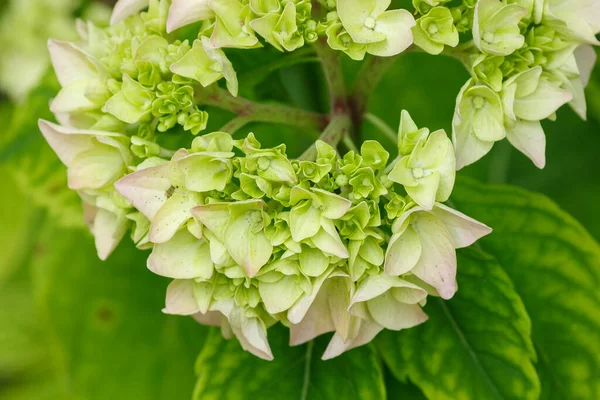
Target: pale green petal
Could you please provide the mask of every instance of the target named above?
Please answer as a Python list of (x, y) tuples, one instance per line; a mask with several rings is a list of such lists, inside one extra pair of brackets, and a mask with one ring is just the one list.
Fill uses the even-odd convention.
[(199, 204), (199, 199), (194, 195), (190, 193), (176, 191), (157, 212), (151, 222), (149, 238), (153, 243), (163, 243), (167, 241), (192, 217), (191, 210)]
[(152, 220), (157, 212), (164, 204), (168, 200), (167, 192), (171, 186), (171, 184), (167, 176), (168, 164), (161, 164), (156, 166), (139, 170), (122, 178), (115, 183), (116, 190), (130, 202), (139, 211), (148, 219)]
[(273, 247), (263, 231), (253, 232), (254, 228), (254, 223), (251, 214), (260, 211), (251, 211), (229, 222), (225, 230), (224, 243), (230, 255), (244, 270), (248, 277), (253, 277), (269, 260), (273, 251)]
[(397, 276), (402, 275), (412, 270), (420, 259), (423, 252), (423, 248), (419, 236), (412, 226), (408, 226), (402, 234), (396, 234), (391, 237), (386, 254), (385, 265), (385, 272), (391, 276)]
[(274, 283), (260, 282), (258, 286), (259, 292), (266, 309), (271, 314), (276, 314), (288, 310), (300, 297), (304, 292), (300, 286), (296, 282), (296, 278), (292, 276), (284, 276), (282, 279)]
[(181, 280), (177, 279), (171, 282), (167, 288), (166, 301), (166, 305), (162, 312), (168, 314), (187, 315), (191, 315), (200, 311), (199, 307), (194, 294), (194, 280)]
[(546, 162), (545, 157), (546, 138), (542, 127), (540, 121), (517, 121), (514, 127), (507, 129), (507, 138), (512, 145), (532, 160), (535, 165), (539, 168), (543, 168)]
[(456, 275), (456, 268), (457, 264), (455, 251), (450, 234), (445, 228), (443, 223), (434, 216), (427, 213), (420, 213), (417, 219), (413, 225), (418, 235), (424, 250), (419, 260), (412, 271), (416, 276), (437, 289), (441, 297), (445, 299), (451, 298), (457, 290)]
[(307, 238), (313, 237), (320, 229), (321, 225), (321, 212), (312, 206), (310, 201), (307, 201), (296, 206), (291, 209), (289, 217), (290, 221), (290, 228), (293, 240), (299, 242)]
[(208, 5), (208, 0), (196, 0), (192, 1), (188, 0), (172, 0), (172, 3), (170, 7), (167, 22), (167, 34), (179, 28), (193, 23), (199, 21), (205, 20), (213, 17), (215, 15)]
[(390, 292), (386, 293), (367, 302), (368, 309), (375, 322), (387, 329), (398, 330), (410, 328), (425, 322), (428, 318), (419, 305), (410, 305), (402, 303), (396, 300)]
[(148, 258), (147, 263), (148, 268), (153, 272), (162, 276), (179, 279), (186, 279), (201, 278), (206, 281), (211, 278), (213, 274), (213, 264), (210, 258), (209, 244), (203, 240), (199, 240), (190, 234), (185, 230), (181, 230), (165, 243), (155, 244), (152, 252)]
[(304, 248), (302, 252), (299, 255), (300, 266), (303, 273), (308, 276), (312, 277), (316, 277), (322, 275), (326, 271), (329, 264), (329, 260), (327, 256), (325, 256), (321, 250), (312, 248)]

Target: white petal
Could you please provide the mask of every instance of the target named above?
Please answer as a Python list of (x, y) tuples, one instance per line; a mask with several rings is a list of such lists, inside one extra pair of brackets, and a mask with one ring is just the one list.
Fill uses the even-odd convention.
[(155, 166), (137, 171), (122, 178), (115, 183), (115, 189), (124, 197), (139, 211), (147, 218), (152, 221), (157, 212), (168, 200), (167, 191), (171, 188), (171, 184), (168, 178), (168, 163)]
[(493, 146), (494, 142), (490, 141), (482, 141), (476, 136), (469, 121), (463, 122), (461, 117), (455, 112), (453, 123), (453, 133), (452, 133), (455, 150), (456, 160), (456, 169), (458, 170), (477, 161), (489, 152)]
[[(321, 286), (314, 285), (313, 288), (314, 297), (310, 296), (304, 297), (314, 299), (305, 313), (297, 321), (290, 326), (290, 346), (298, 345), (313, 339), (321, 334), (333, 331), (335, 328), (331, 317), (326, 290), (320, 290)], [(292, 309), (288, 312), (288, 316), (295, 314), (299, 314), (298, 310), (292, 311)]]
[(38, 120), (38, 126), (46, 140), (55, 152), (61, 161), (68, 167), (72, 160), (80, 153), (86, 150), (93, 148), (94, 145), (92, 141), (93, 135), (91, 135), (92, 131), (88, 131), (78, 130), (73, 128), (63, 127), (44, 120)]
[(97, 250), (98, 256), (101, 260), (106, 260), (108, 257), (117, 246), (125, 234), (129, 225), (129, 221), (125, 216), (125, 214), (119, 215), (113, 213), (105, 209), (99, 208), (95, 215), (92, 232), (95, 238), (95, 245)]
[(322, 357), (323, 360), (327, 360), (339, 356), (345, 351), (363, 345), (372, 341), (375, 337), (383, 328), (383, 327), (374, 322), (362, 320), (357, 336), (351, 340), (345, 343), (340, 335), (336, 333), (332, 338)]
[(220, 326), (224, 315), (217, 311), (210, 311), (204, 314), (200, 313), (193, 314), (193, 317), (198, 323), (209, 326)]
[(166, 306), (162, 311), (167, 314), (188, 315), (194, 314), (200, 311), (200, 310), (194, 295), (194, 280), (181, 280), (177, 279), (170, 283), (167, 288), (166, 301)]
[(143, 9), (148, 6), (149, 0), (119, 0), (114, 6), (110, 21), (111, 25), (117, 24), (133, 14), (137, 13)]
[(419, 305), (415, 304), (405, 304), (396, 300), (390, 292), (387, 292), (382, 295), (375, 298), (367, 302), (368, 309), (375, 322), (388, 329), (395, 330), (410, 328), (425, 322), (428, 318)]
[(257, 318), (249, 318), (242, 321), (242, 333), (247, 342), (248, 347), (244, 346), (245, 349), (259, 357), (268, 360), (272, 360), (273, 356), (267, 339), (265, 324)]
[[(591, 74), (596, 62), (597, 57), (594, 48), (590, 45), (585, 44), (579, 46), (574, 53), (576, 61), (580, 74), (580, 78), (584, 87), (588, 84)], [(600, 4), (597, 5), (600, 7)]]
[(450, 234), (445, 228), (444, 224), (433, 215), (428, 215), (422, 214), (414, 225), (415, 229), (418, 233), (424, 250), (419, 261), (412, 272), (418, 277), (438, 290), (442, 298), (447, 299), (451, 298), (457, 290), (456, 277), (456, 268), (457, 264), (455, 251)]
[(85, 81), (96, 77), (98, 73), (94, 65), (90, 61), (85, 53), (69, 42), (54, 40), (50, 39), (48, 42), (48, 48), (55, 73), (62, 88), (76, 81)]
[(507, 138), (512, 145), (532, 160), (535, 165), (539, 168), (544, 168), (546, 162), (545, 157), (546, 140), (544, 132), (540, 122), (538, 121), (518, 121), (514, 127), (507, 129)]
[(482, 237), (492, 232), (491, 228), (484, 224), (471, 218), (460, 212), (440, 203), (436, 203), (436, 205), (431, 212), (441, 221), (448, 232), (455, 248), (461, 248), (469, 246)]
[(208, 0), (173, 0), (169, 10), (167, 22), (167, 34), (181, 27), (200, 21), (214, 17), (214, 12), (208, 7)]

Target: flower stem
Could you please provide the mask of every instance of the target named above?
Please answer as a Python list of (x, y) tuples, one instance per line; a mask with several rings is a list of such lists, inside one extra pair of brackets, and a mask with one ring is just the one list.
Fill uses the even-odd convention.
[(251, 115), (242, 115), (244, 116), (239, 116), (232, 119), (220, 128), (220, 131), (230, 133), (228, 134), (232, 135), (237, 131), (249, 123), (253, 121)]
[(384, 121), (377, 116), (373, 114), (369, 113), (364, 113), (364, 119), (370, 122), (376, 127), (390, 140), (394, 143), (397, 143), (398, 137), (396, 132)]
[[(348, 136), (348, 133), (351, 126), (351, 120), (348, 114), (341, 113), (333, 116), (329, 123), (318, 139), (334, 147), (343, 139), (345, 144)], [(315, 160), (317, 157), (316, 143), (314, 143), (298, 158), (301, 160)], [(352, 142), (352, 147), (356, 148), (354, 144)]]
[(296, 126), (302, 128), (307, 128), (321, 130), (327, 125), (328, 118), (324, 115), (288, 106), (277, 104), (273, 104), (257, 103), (241, 97), (234, 97), (227, 91), (218, 87), (206, 88), (197, 91), (196, 100), (198, 105), (208, 105), (217, 107), (234, 113), (241, 117), (247, 117), (244, 123), (253, 122), (265, 122), (278, 123)]
[(398, 58), (398, 56), (388, 57), (382, 57), (368, 56), (357, 75), (350, 99), (350, 106), (352, 110), (353, 122), (355, 126), (360, 126), (367, 107), (367, 104), (370, 96), (385, 73)]
[(313, 44), (316, 52), (321, 62), (327, 83), (329, 92), (330, 102), (330, 114), (345, 113), (348, 109), (347, 93), (340, 61), (341, 52), (331, 49), (327, 43), (326, 38), (322, 37)]

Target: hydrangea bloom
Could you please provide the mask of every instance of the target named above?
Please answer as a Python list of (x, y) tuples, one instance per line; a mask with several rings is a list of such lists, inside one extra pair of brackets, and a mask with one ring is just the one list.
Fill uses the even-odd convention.
[[(408, 10), (390, 9), (387, 1), (348, 0), (328, 1), (314, 8), (310, 1), (230, 0), (120, 0), (115, 7), (111, 27), (104, 30), (83, 21), (77, 26), (82, 40), (71, 42), (49, 41), (52, 62), (63, 89), (50, 105), (61, 125), (40, 121), (42, 133), (68, 169), (69, 186), (81, 195), (100, 258), (106, 258), (128, 231), (137, 247), (153, 249), (146, 263), (150, 271), (173, 280), (167, 289), (165, 313), (193, 316), (198, 322), (221, 327), (225, 337), (237, 337), (243, 348), (264, 359), (272, 359), (267, 330), (278, 321), (289, 328), (291, 345), (303, 343), (327, 332), (335, 332), (323, 357), (328, 359), (372, 340), (383, 329), (403, 330), (427, 321), (422, 308), (429, 295), (450, 299), (456, 291), (457, 248), (467, 247), (492, 229), (445, 205), (453, 190), (456, 169), (479, 159), (504, 137), (543, 166), (543, 134), (539, 120), (551, 117), (557, 108), (570, 101), (579, 112), (584, 111), (583, 88), (590, 71), (591, 54), (587, 47), (579, 47), (583, 30), (573, 31), (573, 17), (551, 2), (518, 4), (487, 0), (449, 8), (445, 2), (416, 2), (417, 22)], [(411, 47), (414, 33), (416, 45), (431, 53), (449, 52), (463, 59), (472, 75), (458, 95), (451, 141), (443, 130), (420, 129), (407, 112), (402, 110), (394, 159), (377, 141), (364, 141), (359, 148), (341, 153), (335, 148), (342, 138), (347, 139), (351, 116), (346, 100), (336, 98), (329, 116), (238, 98), (239, 84), (229, 48), (249, 50), (267, 46), (286, 53), (311, 43), (343, 52), (355, 60), (366, 55), (393, 56)], [(320, 139), (298, 159), (289, 158), (284, 144), (266, 149), (251, 132), (236, 141), (231, 135), (249, 120), (291, 122), (323, 130)], [(220, 131), (206, 133), (209, 104), (239, 114)], [(169, 139), (189, 131), (187, 145), (168, 148)], [(577, 16), (593, 30), (598, 28), (594, 15)], [(193, 41), (177, 36), (181, 27), (194, 30)], [(458, 33), (472, 30), (473, 41), (460, 44)]]

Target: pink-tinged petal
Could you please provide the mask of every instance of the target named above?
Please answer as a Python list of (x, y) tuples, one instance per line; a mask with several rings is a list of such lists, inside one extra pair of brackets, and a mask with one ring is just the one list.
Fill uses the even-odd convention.
[(55, 152), (59, 158), (66, 166), (70, 165), (72, 160), (80, 153), (93, 147), (92, 136), (83, 134), (77, 134), (75, 129), (63, 127), (44, 120), (39, 120), (38, 123), (39, 128), (48, 143)]
[(221, 326), (223, 318), (223, 314), (217, 311), (210, 311), (204, 314), (200, 313), (193, 314), (193, 318), (199, 323), (203, 325), (212, 326)]
[[(327, 295), (326, 291), (314, 288), (318, 293), (307, 312), (298, 323), (291, 324), (290, 329), (290, 345), (293, 346), (302, 344), (309, 341), (322, 334), (336, 330), (330, 313)], [(288, 315), (292, 312), (290, 311)]]
[(348, 342), (344, 342), (341, 336), (336, 333), (332, 338), (322, 357), (323, 360), (327, 360), (339, 356), (344, 352), (371, 342), (375, 337), (383, 328), (383, 327), (374, 322), (362, 320), (357, 336)]
[(348, 311), (350, 307), (350, 301), (353, 289), (353, 285), (348, 277), (336, 277), (332, 279), (328, 279), (327, 286), (321, 290), (326, 290), (330, 313), (336, 333), (340, 335), (344, 341), (347, 341), (349, 336), (351, 333), (351, 323), (352, 317)]
[(166, 306), (162, 311), (167, 314), (190, 315), (198, 313), (200, 309), (197, 303), (194, 293), (194, 280), (183, 280), (177, 279), (171, 282), (167, 288), (166, 301)]
[(199, 221), (215, 235), (220, 242), (225, 242), (225, 231), (230, 219), (230, 215), (229, 208), (227, 203), (214, 203), (212, 204), (202, 205), (192, 208), (191, 211), (192, 216)]
[(492, 229), (486, 225), (460, 212), (440, 203), (436, 203), (436, 205), (433, 209), (432, 212), (443, 224), (450, 236), (454, 248), (463, 248), (471, 245), (482, 237), (491, 233)]
[[(273, 356), (267, 339), (266, 328), (263, 322), (256, 318), (244, 318), (242, 321), (242, 326), (241, 328), (244, 340), (241, 340), (242, 345), (246, 350), (259, 357), (266, 360), (273, 360)], [(239, 334), (238, 338), (243, 338)]]
[(418, 263), (412, 271), (416, 276), (437, 289), (441, 297), (445, 299), (451, 298), (457, 290), (456, 275), (457, 262), (455, 250), (450, 235), (442, 222), (433, 215), (429, 214), (422, 214), (414, 224), (415, 229), (419, 235), (424, 250)]
[(155, 214), (151, 221), (149, 236), (149, 240), (154, 243), (163, 243), (169, 240), (186, 222), (192, 218), (190, 210), (198, 205), (199, 201), (195, 196), (190, 193), (176, 191)]
[(181, 27), (200, 21), (214, 17), (214, 13), (208, 5), (208, 0), (173, 0), (169, 10), (167, 22), (167, 34)]
[(122, 178), (115, 183), (115, 189), (124, 197), (139, 211), (147, 218), (152, 221), (159, 210), (168, 201), (167, 192), (172, 186), (168, 178), (168, 163), (164, 163), (156, 166), (137, 171)]
[(139, 12), (148, 6), (150, 0), (119, 0), (114, 6), (110, 22), (112, 26), (124, 20), (128, 17), (134, 14)]
[(68, 86), (74, 82), (82, 80), (88, 80), (96, 77), (98, 73), (93, 63), (88, 58), (84, 52), (68, 42), (50, 39), (48, 42), (48, 48), (54, 70), (58, 80), (62, 87)]
[[(591, 45), (585, 44), (579, 46), (574, 53), (578, 69), (579, 69), (581, 82), (585, 88), (589, 82), (590, 77), (593, 69), (596, 63), (597, 56), (595, 50)], [(600, 7), (600, 4), (597, 6)]]
[(101, 260), (106, 260), (111, 253), (112, 253), (126, 233), (130, 221), (126, 218), (124, 212), (122, 215), (118, 215), (104, 209), (98, 208), (95, 214), (92, 231), (95, 238), (95, 245), (97, 250), (98, 256)]
[(370, 314), (375, 322), (388, 329), (397, 330), (411, 328), (426, 321), (428, 317), (423, 311), (419, 305), (415, 304), (407, 304), (397, 301), (394, 297), (391, 292), (387, 292), (382, 295), (368, 301), (367, 306)]
[(512, 145), (532, 160), (535, 166), (541, 169), (544, 168), (546, 161), (545, 156), (546, 140), (544, 132), (540, 122), (538, 121), (518, 121), (514, 127), (510, 129), (507, 129), (507, 138)]
[(340, 276), (345, 274), (339, 272), (331, 273), (331, 270), (319, 277), (313, 282), (312, 291), (301, 297), (289, 310), (287, 316), (289, 321), (293, 324), (299, 324), (305, 316), (318, 295), (322, 286), (328, 277)]

